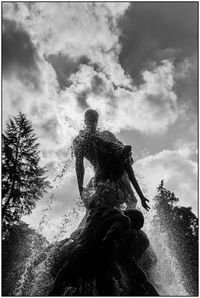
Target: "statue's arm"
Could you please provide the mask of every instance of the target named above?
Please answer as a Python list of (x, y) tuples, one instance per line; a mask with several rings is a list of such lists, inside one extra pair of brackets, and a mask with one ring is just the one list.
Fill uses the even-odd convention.
[(129, 179), (131, 182), (137, 193), (141, 200), (142, 205), (147, 211), (151, 208), (147, 205), (146, 201), (147, 203), (149, 200), (145, 198), (136, 179), (131, 165), (130, 162), (127, 162), (125, 166), (126, 171), (128, 175)]
[(85, 172), (83, 158), (84, 158), (81, 152), (81, 148), (78, 144), (77, 139), (75, 139), (73, 144), (75, 157), (75, 166), (77, 179), (78, 185), (80, 196), (82, 196), (83, 188), (84, 174)]
[(82, 196), (83, 189), (83, 185), (84, 175), (85, 171), (83, 161), (83, 157), (79, 157), (77, 158), (76, 159), (76, 173), (77, 177), (78, 185), (80, 196)]

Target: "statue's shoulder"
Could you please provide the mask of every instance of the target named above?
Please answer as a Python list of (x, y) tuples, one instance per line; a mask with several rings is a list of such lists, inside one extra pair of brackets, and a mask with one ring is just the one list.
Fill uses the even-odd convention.
[(106, 140), (109, 141), (116, 141), (116, 138), (114, 134), (108, 130), (105, 130), (100, 132), (100, 137), (101, 137)]
[(84, 136), (85, 134), (84, 130), (80, 130), (78, 135), (74, 138), (73, 142), (73, 146), (75, 147), (80, 146), (83, 140), (84, 140)]

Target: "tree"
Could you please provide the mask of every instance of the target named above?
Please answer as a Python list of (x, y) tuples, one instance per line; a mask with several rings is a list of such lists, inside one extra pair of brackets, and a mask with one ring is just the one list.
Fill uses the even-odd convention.
[(27, 118), (25, 114), (19, 113), (17, 117), (10, 118), (6, 126), (5, 132), (2, 137), (2, 208), (3, 230), (3, 236), (5, 236), (11, 226), (19, 221), (22, 215), (26, 215), (31, 213), (37, 202), (50, 187), (50, 183), (45, 176), (45, 169), (39, 165), (40, 158), (38, 149), (39, 145), (37, 142), (37, 138), (33, 131), (31, 123)]
[(154, 222), (157, 228), (159, 228), (167, 233), (169, 241), (169, 246), (172, 252), (178, 261), (183, 275), (185, 288), (189, 293), (191, 295), (198, 296), (198, 220), (194, 213), (192, 212), (191, 207), (187, 207), (175, 206), (175, 205), (179, 200), (174, 193), (164, 188), (164, 184), (163, 179), (158, 188), (158, 194), (155, 198), (155, 204), (156, 214), (154, 217)]

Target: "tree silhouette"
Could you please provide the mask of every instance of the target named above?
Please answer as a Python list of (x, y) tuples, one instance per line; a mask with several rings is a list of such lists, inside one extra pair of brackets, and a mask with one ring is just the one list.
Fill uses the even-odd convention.
[(154, 217), (154, 222), (157, 228), (167, 233), (168, 237), (169, 246), (172, 252), (178, 261), (180, 265), (181, 270), (184, 281), (184, 285), (189, 294), (196, 296), (198, 295), (198, 220), (194, 213), (192, 212), (191, 207), (187, 207), (175, 206), (175, 205), (179, 200), (174, 193), (164, 188), (164, 184), (163, 179), (158, 188), (158, 194), (155, 198), (156, 203), (155, 204), (156, 214)]
[(30, 214), (32, 210), (36, 205), (36, 203), (50, 187), (50, 184), (45, 176), (45, 168), (39, 166), (40, 157), (38, 149), (39, 145), (37, 142), (37, 138), (33, 131), (31, 123), (27, 118), (25, 114), (19, 113), (17, 117), (10, 118), (6, 126), (5, 132), (2, 136), (2, 208), (3, 230), (3, 236), (5, 236), (11, 226), (19, 221), (22, 215)]

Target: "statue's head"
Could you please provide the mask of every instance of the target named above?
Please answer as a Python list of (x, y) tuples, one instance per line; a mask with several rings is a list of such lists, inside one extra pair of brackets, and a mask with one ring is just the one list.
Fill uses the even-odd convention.
[(98, 124), (99, 116), (98, 112), (96, 110), (92, 109), (88, 109), (85, 113), (84, 118), (84, 120), (86, 127), (91, 128), (96, 128), (97, 124)]

